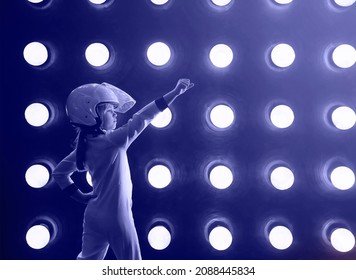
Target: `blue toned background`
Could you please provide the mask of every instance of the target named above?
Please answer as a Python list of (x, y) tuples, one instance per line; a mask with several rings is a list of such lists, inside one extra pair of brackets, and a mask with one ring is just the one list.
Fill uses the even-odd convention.
[[(333, 187), (329, 178), (332, 167), (344, 165), (356, 172), (355, 126), (345, 131), (337, 129), (330, 119), (331, 109), (344, 105), (356, 110), (356, 64), (344, 70), (333, 64), (330, 57), (335, 46), (346, 44), (356, 47), (356, 4), (346, 8), (337, 7), (331, 0), (294, 0), (290, 5), (280, 5), (271, 0), (234, 0), (226, 7), (219, 7), (206, 0), (171, 0), (165, 5), (154, 5), (148, 0), (110, 0), (103, 6), (92, 4), (88, 1), (51, 0), (37, 6), (25, 0), (1, 0), (0, 5), (1, 36), (0, 63), (1, 106), (2, 130), (1, 134), (0, 237), (0, 259), (74, 259), (80, 250), (84, 206), (64, 195), (52, 178), (44, 188), (32, 189), (25, 180), (26, 170), (34, 163), (46, 163), (50, 168), (70, 152), (75, 133), (65, 114), (65, 102), (70, 91), (81, 84), (107, 81), (130, 93), (137, 101), (137, 105), (124, 116), (126, 120), (143, 106), (172, 89), (180, 77), (190, 78), (196, 86), (172, 105), (173, 120), (166, 129), (148, 127), (131, 147), (128, 153), (134, 187), (133, 210), (144, 259), (356, 259), (356, 248), (341, 253), (332, 247), (328, 235), (339, 225), (356, 235), (356, 187), (341, 191)], [(44, 249), (36, 250), (29, 247), (25, 238), (27, 230), (38, 219), (49, 218), (55, 226), (55, 237)], [(269, 166), (284, 162), (293, 172), (296, 181), (290, 189), (282, 191), (275, 189), (269, 180)], [(230, 166), (234, 177), (231, 187), (222, 190), (214, 188), (209, 182), (207, 174), (212, 161)], [(147, 181), (147, 172), (153, 162), (167, 163), (171, 169), (173, 179), (166, 189), (154, 189)], [(235, 112), (235, 121), (226, 129), (214, 129), (206, 117), (216, 104), (228, 104)], [(171, 46), (172, 56), (167, 66), (154, 68), (146, 59), (146, 50), (153, 42), (162, 41)], [(93, 41), (108, 45), (111, 52), (110, 63), (103, 67), (92, 67), (85, 59), (85, 50)], [(269, 58), (270, 49), (279, 42), (292, 45), (296, 55), (294, 63), (286, 68), (274, 67)], [(50, 122), (42, 127), (33, 127), (27, 123), (23, 112), (33, 102), (42, 102), (50, 108)], [(148, 232), (157, 222), (167, 225), (173, 238), (165, 250), (153, 250), (147, 239)], [(44, 44), (50, 52), (48, 62), (42, 66), (30, 66), (24, 58), (23, 52), (28, 43), (36, 41)], [(277, 129), (269, 121), (270, 108), (282, 103), (293, 109), (295, 120), (289, 128)], [(278, 250), (269, 243), (268, 233), (272, 225), (286, 225), (293, 234), (293, 243), (286, 250)], [(209, 244), (208, 233), (213, 224), (227, 226), (233, 238), (229, 249), (218, 251)], [(209, 60), (210, 49), (217, 44), (228, 44), (235, 55), (227, 68), (215, 68)], [(85, 192), (90, 190), (82, 173), (73, 176)], [(106, 258), (114, 258), (111, 250)]]

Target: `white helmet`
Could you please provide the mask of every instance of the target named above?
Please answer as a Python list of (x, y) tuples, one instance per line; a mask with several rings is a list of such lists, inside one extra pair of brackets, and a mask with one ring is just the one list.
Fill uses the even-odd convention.
[(103, 103), (111, 103), (115, 105), (115, 111), (121, 113), (125, 113), (135, 105), (136, 101), (128, 94), (122, 90), (110, 84), (106, 83), (99, 84), (93, 83), (85, 84), (74, 89), (67, 98), (66, 111), (71, 123), (75, 125), (79, 125), (92, 126), (97, 125), (97, 121), (99, 117), (96, 110), (98, 104)]

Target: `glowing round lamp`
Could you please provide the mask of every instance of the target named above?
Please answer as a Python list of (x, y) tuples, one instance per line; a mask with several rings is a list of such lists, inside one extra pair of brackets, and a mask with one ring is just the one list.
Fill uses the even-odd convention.
[(294, 175), (292, 171), (285, 167), (281, 166), (276, 168), (272, 171), (270, 178), (272, 185), (276, 188), (280, 190), (284, 190), (288, 189), (293, 186), (294, 180)]
[(231, 186), (231, 185), (233, 181), (233, 175), (231, 171), (228, 167), (221, 165), (214, 167), (211, 171), (209, 177), (211, 184), (216, 188), (221, 189), (225, 189)]
[(89, 172), (87, 170), (86, 175), (86, 180), (88, 184), (92, 187), (93, 187), (92, 178)]
[(88, 46), (85, 52), (85, 57), (89, 64), (93, 66), (98, 67), (105, 65), (108, 61), (110, 57), (110, 54), (109, 50), (104, 44), (100, 43), (93, 43)]
[(40, 164), (35, 164), (28, 168), (25, 174), (25, 178), (28, 185), (34, 188), (41, 188), (45, 186), (48, 182), (50, 178), (50, 174), (47, 168), (44, 166)]
[(147, 57), (150, 63), (156, 66), (163, 66), (168, 63), (171, 57), (171, 51), (168, 45), (162, 42), (156, 42), (149, 46), (147, 50)]
[(47, 227), (42, 225), (35, 225), (28, 230), (26, 234), (26, 239), (27, 243), (31, 248), (36, 249), (41, 249), (47, 246), (50, 240), (50, 233)]
[(26, 62), (33, 66), (40, 66), (44, 64), (47, 61), (48, 57), (48, 52), (46, 46), (39, 42), (31, 42), (24, 48), (23, 55)]
[(156, 5), (162, 5), (166, 4), (169, 0), (151, 0), (152, 3)]
[(28, 106), (25, 111), (25, 118), (26, 120), (31, 126), (38, 127), (45, 125), (48, 122), (50, 114), (48, 108), (44, 105), (41, 103), (33, 103)]
[(349, 68), (355, 64), (356, 60), (356, 52), (355, 48), (350, 45), (345, 44), (339, 45), (341, 46), (336, 47), (332, 54), (332, 58), (334, 62), (338, 67), (343, 68)]
[(42, 2), (45, 0), (28, 0), (28, 2), (35, 4), (37, 4)]
[(352, 5), (356, 2), (356, 0), (334, 0), (336, 4), (342, 7), (348, 7)]
[(350, 108), (345, 106), (341, 106), (334, 110), (332, 114), (332, 121), (336, 128), (337, 128), (341, 130), (347, 130), (351, 128), (355, 125), (356, 120), (356, 116), (354, 111)]
[(225, 6), (231, 3), (231, 0), (211, 0), (212, 3), (218, 6)]
[(336, 168), (331, 172), (331, 181), (335, 188), (339, 189), (340, 190), (347, 190), (351, 188), (355, 183), (355, 175), (353, 171), (349, 168), (345, 166), (340, 166)]
[(347, 252), (353, 249), (355, 245), (355, 238), (351, 231), (348, 230), (344, 228), (338, 228), (333, 231), (330, 237), (330, 239), (331, 243), (334, 248), (335, 249), (340, 252)]
[(163, 250), (167, 248), (171, 242), (171, 235), (169, 231), (166, 227), (162, 226), (157, 226), (153, 228), (149, 231), (148, 237), (148, 241), (151, 247), (155, 249), (156, 250)]
[(106, 2), (106, 0), (88, 0), (92, 3), (98, 5), (102, 4)]
[(277, 249), (280, 250), (284, 250), (290, 247), (293, 241), (293, 237), (291, 232), (287, 227), (281, 226), (276, 226), (270, 231), (269, 236), (269, 240), (272, 246)]
[(210, 115), (210, 119), (212, 123), (215, 127), (223, 129), (227, 128), (233, 123), (234, 119), (234, 113), (232, 109), (229, 106), (225, 105), (217, 105), (211, 110)]
[(270, 117), (272, 124), (278, 128), (286, 128), (292, 125), (292, 124), (294, 120), (294, 114), (291, 108), (285, 105), (277, 105), (271, 112)]
[(169, 168), (164, 165), (156, 165), (151, 168), (148, 173), (148, 180), (151, 185), (155, 188), (161, 189), (167, 187), (170, 183), (172, 178), (171, 177), (171, 173), (169, 169)]
[(217, 250), (222, 251), (227, 249), (231, 246), (233, 238), (231, 233), (227, 228), (220, 226), (218, 226), (211, 230), (211, 231), (209, 235), (209, 241), (212, 247)]
[(288, 67), (294, 62), (295, 58), (295, 54), (294, 50), (290, 45), (286, 44), (279, 44), (273, 48), (271, 54), (271, 59), (274, 64), (279, 67), (284, 68)]
[(286, 4), (290, 4), (293, 0), (274, 0), (275, 2), (282, 5)]
[(154, 127), (158, 128), (162, 128), (167, 127), (170, 123), (172, 119), (172, 113), (170, 109), (168, 108), (166, 108), (163, 112), (159, 113), (153, 120), (151, 123)]
[(210, 52), (210, 60), (214, 66), (218, 67), (219, 68), (224, 68), (230, 65), (233, 59), (233, 53), (230, 47), (224, 44), (218, 44), (213, 47)]

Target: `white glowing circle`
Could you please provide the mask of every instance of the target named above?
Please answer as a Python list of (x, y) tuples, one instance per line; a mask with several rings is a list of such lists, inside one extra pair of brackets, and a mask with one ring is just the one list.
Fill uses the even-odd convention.
[(209, 177), (211, 184), (216, 188), (221, 189), (225, 189), (231, 186), (231, 185), (233, 181), (233, 176), (232, 172), (228, 167), (221, 165), (214, 167), (211, 171)]
[(171, 242), (171, 235), (169, 231), (166, 227), (162, 226), (157, 226), (153, 228), (149, 232), (148, 236), (148, 240), (151, 247), (157, 250), (163, 250), (167, 248)]
[(28, 0), (28, 2), (36, 4), (43, 2), (43, 0)]
[(344, 190), (350, 189), (355, 183), (355, 175), (353, 171), (349, 168), (345, 166), (340, 166), (336, 168), (331, 172), (331, 181), (332, 183), (337, 189)]
[(48, 57), (48, 52), (46, 46), (39, 42), (31, 42), (24, 48), (23, 55), (26, 62), (33, 66), (38, 66), (42, 65), (47, 61)]
[(217, 105), (211, 110), (210, 115), (210, 119), (213, 125), (219, 128), (226, 128), (230, 126), (233, 123), (234, 119), (234, 113), (232, 109), (229, 106), (225, 105)]
[(148, 173), (148, 180), (151, 185), (156, 188), (161, 189), (167, 187), (170, 183), (172, 178), (171, 177), (171, 173), (168, 167), (167, 167), (163, 165), (156, 165), (151, 168)]
[(214, 66), (221, 68), (228, 67), (226, 66), (230, 65), (233, 59), (233, 53), (230, 47), (224, 44), (219, 44), (217, 45), (216, 45), (211, 49), (209, 57)]
[(276, 226), (270, 231), (269, 236), (269, 240), (272, 246), (279, 250), (284, 250), (290, 247), (293, 241), (293, 236), (291, 232), (287, 227), (281, 226)]
[(31, 126), (38, 127), (45, 125), (48, 122), (50, 114), (48, 108), (44, 105), (40, 103), (34, 103), (29, 105), (26, 109), (24, 114), (26, 120)]
[(281, 4), (289, 4), (294, 0), (274, 0), (276, 3)]
[(170, 109), (168, 108), (166, 108), (163, 112), (159, 113), (153, 120), (151, 123), (154, 127), (159, 128), (163, 128), (169, 125), (172, 119), (172, 113)]
[(99, 5), (104, 3), (107, 1), (105, 0), (89, 0), (91, 3)]
[(356, 60), (356, 52), (355, 48), (350, 45), (346, 44), (342, 44), (335, 48), (335, 49), (332, 54), (332, 58), (334, 62), (338, 67), (343, 68), (349, 68), (355, 64)]
[(110, 53), (109, 50), (104, 44), (100, 43), (91, 43), (87, 48), (85, 52), (85, 55), (87, 62), (93, 66), (98, 67), (105, 65), (108, 61), (110, 57)]
[(220, 6), (224, 6), (228, 5), (231, 1), (232, 0), (211, 0), (215, 5)]
[(286, 128), (292, 125), (292, 124), (294, 120), (294, 115), (293, 110), (289, 107), (285, 105), (278, 105), (271, 111), (270, 116), (271, 122), (278, 128)]
[(294, 50), (290, 45), (286, 44), (278, 44), (278, 45), (274, 47), (271, 53), (271, 58), (273, 63), (277, 66), (283, 68), (285, 68), (289, 66), (294, 62), (295, 58), (295, 54)]
[(169, 47), (169, 46), (162, 42), (156, 42), (149, 46), (147, 50), (147, 57), (150, 62), (151, 63), (156, 66), (162, 66), (168, 63), (171, 57), (171, 51)]
[(156, 5), (162, 5), (166, 4), (169, 0), (151, 0), (152, 3)]
[(336, 4), (342, 7), (347, 7), (353, 5), (356, 1), (356, 0), (334, 0)]
[(92, 187), (93, 187), (92, 178), (91, 174), (90, 174), (88, 170), (86, 173), (86, 180), (88, 184)]
[(28, 185), (34, 188), (41, 188), (45, 186), (48, 182), (50, 178), (50, 174), (47, 168), (44, 166), (40, 164), (35, 164), (28, 168), (25, 174), (25, 178)]
[(228, 249), (232, 243), (233, 238), (231, 233), (227, 228), (220, 226), (218, 226), (211, 230), (211, 231), (209, 235), (209, 241), (212, 247), (217, 250), (222, 251)]
[(330, 240), (332, 245), (337, 251), (342, 252), (347, 252), (353, 249), (355, 245), (355, 238), (352, 232), (344, 228), (338, 228), (333, 231), (330, 237)]
[(48, 244), (50, 240), (50, 233), (47, 227), (46, 227), (42, 225), (35, 225), (28, 230), (26, 234), (26, 239), (27, 243), (31, 248), (36, 249), (41, 249), (48, 245)]
[(284, 190), (288, 189), (293, 186), (294, 180), (294, 175), (292, 171), (285, 167), (281, 166), (276, 168), (272, 171), (270, 178), (272, 185), (276, 188), (280, 190)]
[(341, 106), (334, 110), (332, 114), (332, 121), (336, 128), (337, 128), (341, 130), (347, 130), (351, 128), (355, 125), (356, 121), (356, 115), (354, 111), (350, 108), (345, 106)]

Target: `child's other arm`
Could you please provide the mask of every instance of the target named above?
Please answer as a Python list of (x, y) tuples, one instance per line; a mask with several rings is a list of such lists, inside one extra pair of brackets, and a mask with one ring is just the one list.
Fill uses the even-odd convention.
[(71, 153), (60, 162), (52, 172), (52, 176), (62, 190), (75, 200), (82, 203), (88, 203), (89, 200), (95, 197), (92, 193), (84, 193), (80, 191), (71, 178), (71, 175), (77, 170), (76, 163), (76, 150)]

